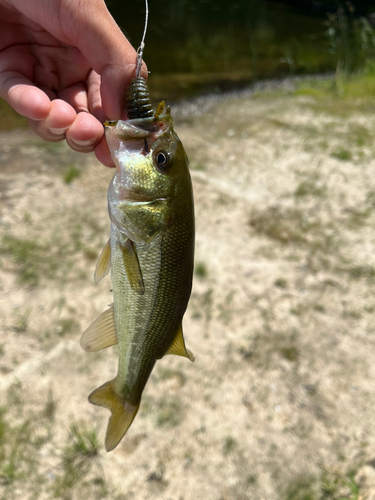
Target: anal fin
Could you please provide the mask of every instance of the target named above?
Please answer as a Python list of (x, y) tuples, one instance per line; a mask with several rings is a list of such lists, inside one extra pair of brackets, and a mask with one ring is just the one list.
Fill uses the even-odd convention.
[(192, 352), (188, 349), (186, 347), (183, 335), (182, 329), (182, 325), (180, 325), (177, 331), (177, 333), (173, 342), (165, 354), (166, 355), (171, 354), (186, 357), (192, 361), (193, 363), (195, 360), (195, 358)]
[(99, 257), (96, 267), (94, 275), (94, 281), (96, 284), (104, 277), (108, 274), (110, 267), (110, 259), (111, 255), (110, 240), (108, 240), (108, 241), (104, 247)]
[(109, 420), (107, 430), (105, 441), (105, 445), (107, 452), (113, 450), (118, 444), (130, 426), (136, 415), (140, 404), (134, 405), (122, 400), (115, 387), (115, 379), (111, 380), (112, 381), (107, 382), (91, 393), (88, 400), (93, 404), (109, 408), (112, 414)]
[(80, 342), (81, 347), (86, 351), (93, 352), (117, 344), (116, 330), (114, 320), (114, 315), (113, 304), (109, 309), (100, 315), (85, 331), (82, 335)]

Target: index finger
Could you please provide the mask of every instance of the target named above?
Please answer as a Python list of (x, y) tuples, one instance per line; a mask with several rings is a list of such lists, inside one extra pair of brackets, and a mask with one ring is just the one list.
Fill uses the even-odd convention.
[(30, 80), (20, 73), (13, 71), (6, 71), (0, 74), (0, 96), (6, 100), (13, 108), (16, 112), (33, 120), (43, 120), (48, 114), (52, 103), (46, 93), (34, 85)]

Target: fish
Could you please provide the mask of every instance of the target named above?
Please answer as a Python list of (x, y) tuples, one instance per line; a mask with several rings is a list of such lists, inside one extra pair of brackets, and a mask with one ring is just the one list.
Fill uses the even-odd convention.
[(89, 395), (89, 401), (95, 405), (106, 407), (111, 411), (105, 439), (105, 449), (110, 452), (118, 445), (132, 423), (139, 409), (142, 393), (157, 360), (168, 354), (180, 355), (194, 361), (194, 355), (186, 348), (182, 327), (182, 321), (191, 294), (193, 274), (195, 229), (193, 190), (185, 150), (175, 131), (170, 110), (162, 101), (153, 113), (148, 96), (144, 97), (148, 85), (139, 78), (132, 81), (133, 89), (128, 90), (127, 105), (128, 120), (105, 122), (106, 138), (116, 169), (108, 189), (108, 207), (111, 224), (110, 237), (99, 258), (94, 275), (96, 284), (111, 270), (113, 304), (82, 334), (81, 347), (87, 351), (95, 351), (117, 344), (119, 348), (118, 369), (116, 377), (100, 386)]

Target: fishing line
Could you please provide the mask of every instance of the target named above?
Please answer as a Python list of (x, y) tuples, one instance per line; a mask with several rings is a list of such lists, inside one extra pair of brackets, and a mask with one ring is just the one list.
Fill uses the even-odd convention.
[(143, 35), (140, 46), (138, 47), (137, 51), (137, 55), (136, 78), (139, 78), (140, 76), (142, 64), (143, 55), (143, 51), (145, 46), (144, 42), (147, 30), (148, 20), (149, 9), (148, 8), (148, 2), (149, 1), (145, 0), (145, 6), (146, 10), (145, 15), (145, 22)]

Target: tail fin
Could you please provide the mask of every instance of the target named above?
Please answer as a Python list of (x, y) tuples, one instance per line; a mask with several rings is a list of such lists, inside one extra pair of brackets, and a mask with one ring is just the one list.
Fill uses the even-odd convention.
[(139, 407), (139, 404), (135, 406), (123, 400), (116, 390), (115, 383), (115, 379), (112, 380), (107, 382), (94, 391), (89, 396), (89, 401), (94, 404), (108, 408), (112, 414), (109, 420), (105, 442), (106, 451), (108, 452), (114, 449), (127, 431), (136, 415)]

